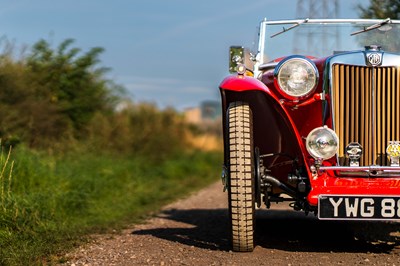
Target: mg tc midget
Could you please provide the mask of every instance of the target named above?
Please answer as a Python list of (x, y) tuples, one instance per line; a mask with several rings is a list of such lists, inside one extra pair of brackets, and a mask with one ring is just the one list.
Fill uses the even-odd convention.
[(219, 86), (222, 99), (224, 138), (224, 164), (222, 176), (224, 187), (228, 192), (233, 251), (252, 251), (254, 247), (255, 210), (264, 204), (268, 209), (273, 202), (288, 202), (294, 210), (314, 213), (320, 219), (357, 220), (400, 220), (400, 43), (400, 21), (387, 19), (382, 20), (338, 19), (312, 19), (269, 21), (265, 20), (260, 23), (258, 41), (253, 52), (241, 46), (231, 46), (229, 70), (232, 74), (224, 79)]

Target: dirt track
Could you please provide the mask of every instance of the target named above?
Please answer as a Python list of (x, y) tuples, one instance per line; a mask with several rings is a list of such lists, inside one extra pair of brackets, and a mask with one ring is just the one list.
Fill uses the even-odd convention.
[(319, 221), (313, 215), (306, 217), (303, 213), (291, 211), (287, 206), (273, 205), (271, 210), (260, 209), (257, 214), (257, 229), (256, 236), (257, 246), (253, 253), (234, 253), (229, 250), (229, 236), (227, 204), (227, 194), (222, 192), (222, 186), (219, 182), (187, 198), (165, 207), (157, 217), (149, 220), (144, 224), (135, 226), (117, 235), (107, 235), (95, 236), (92, 242), (67, 255), (69, 259), (66, 265), (400, 265), (400, 224), (392, 223), (368, 223)]

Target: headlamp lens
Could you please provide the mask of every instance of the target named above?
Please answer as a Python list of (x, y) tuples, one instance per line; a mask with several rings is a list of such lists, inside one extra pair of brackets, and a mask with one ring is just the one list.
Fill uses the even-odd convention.
[(314, 65), (309, 61), (304, 58), (294, 57), (296, 58), (291, 58), (283, 62), (278, 68), (276, 76), (277, 76), (277, 81), (280, 88), (285, 94), (294, 97), (303, 97), (311, 93), (315, 88), (317, 84), (318, 78), (317, 71)]

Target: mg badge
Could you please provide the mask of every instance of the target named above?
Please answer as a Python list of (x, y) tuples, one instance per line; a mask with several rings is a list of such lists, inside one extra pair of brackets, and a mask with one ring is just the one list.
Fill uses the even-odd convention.
[(367, 59), (370, 65), (375, 66), (377, 66), (381, 64), (382, 59), (382, 55), (378, 53), (371, 53), (367, 55)]

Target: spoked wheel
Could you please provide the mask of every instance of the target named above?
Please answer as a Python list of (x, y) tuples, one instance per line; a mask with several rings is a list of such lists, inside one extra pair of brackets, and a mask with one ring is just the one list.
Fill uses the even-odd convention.
[(251, 110), (248, 104), (241, 102), (234, 102), (229, 107), (227, 120), (228, 142), (228, 156), (229, 184), (228, 188), (229, 196), (229, 208), (231, 221), (232, 237), (232, 245), (234, 251), (248, 252), (254, 250), (254, 244), (255, 200), (254, 159), (252, 125), (252, 117)]

